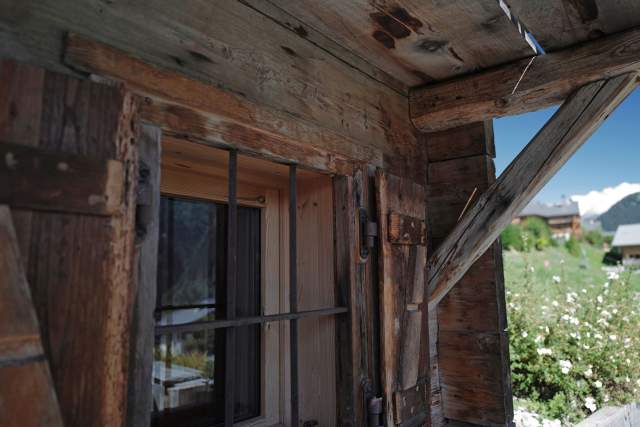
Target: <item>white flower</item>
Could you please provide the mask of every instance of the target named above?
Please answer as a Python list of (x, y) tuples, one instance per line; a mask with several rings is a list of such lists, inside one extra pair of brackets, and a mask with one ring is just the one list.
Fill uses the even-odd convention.
[(595, 412), (597, 408), (596, 402), (594, 398), (589, 396), (585, 398), (584, 405), (590, 412)]
[(612, 311), (612, 312), (614, 315), (618, 313), (618, 309), (614, 308)]
[(607, 278), (610, 280), (618, 280), (619, 278), (619, 274), (616, 272), (609, 272)]
[(565, 262), (564, 258), (563, 260), (562, 258), (560, 261), (560, 264), (564, 264)]
[(521, 335), (524, 339), (525, 338), (528, 336), (528, 332), (527, 331), (523, 331)]
[(588, 350), (589, 348), (590, 350), (590, 346), (586, 344), (585, 345), (584, 343), (583, 348)]
[(548, 348), (538, 348), (537, 351), (538, 354), (541, 355), (550, 355), (552, 354), (552, 350)]
[(603, 297), (600, 295), (598, 295), (597, 298), (597, 302), (601, 304), (603, 303)]
[(545, 338), (541, 335), (537, 335), (539, 336), (536, 336), (535, 341), (534, 339), (535, 343), (539, 343), (543, 341), (544, 339)]
[(597, 333), (595, 333), (594, 336), (594, 338), (598, 339), (596, 340), (600, 340), (604, 337), (601, 334)]
[(603, 384), (600, 380), (597, 380), (593, 383), (596, 388), (602, 388)]
[(604, 287), (605, 289), (609, 287), (609, 282), (605, 282), (604, 285)]
[(610, 400), (610, 396), (609, 395), (605, 393), (603, 398), (604, 402), (608, 402)]
[(574, 298), (573, 293), (567, 293), (566, 295), (566, 299), (567, 303), (571, 303), (575, 302), (575, 296)]
[(585, 370), (583, 374), (584, 374), (585, 377), (590, 378), (593, 374), (593, 372), (591, 366), (589, 366), (587, 370)]
[(612, 334), (612, 335), (609, 336), (609, 339), (612, 341), (616, 341), (617, 339), (617, 335)]
[(557, 284), (558, 284), (562, 281), (561, 280), (560, 276), (554, 275), (552, 278), (553, 282)]
[(554, 300), (553, 302), (552, 300), (552, 304), (554, 307), (558, 307), (559, 305), (559, 303), (558, 302)]
[(561, 365), (561, 370), (563, 374), (568, 374), (570, 370), (572, 367), (572, 363), (568, 360), (560, 360), (559, 363), (560, 367)]
[(530, 266), (530, 269), (529, 269), (531, 273), (535, 272), (535, 270), (534, 266)]
[(587, 290), (583, 288), (582, 290), (581, 288), (581, 292), (585, 294), (587, 293)]

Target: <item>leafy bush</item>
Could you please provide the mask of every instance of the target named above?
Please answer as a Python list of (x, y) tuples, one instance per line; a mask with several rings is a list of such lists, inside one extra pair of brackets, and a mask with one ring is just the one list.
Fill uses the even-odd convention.
[(520, 226), (515, 224), (509, 224), (504, 230), (501, 235), (501, 239), (503, 248), (508, 250), (511, 249), (516, 250), (520, 252), (524, 250), (524, 244), (522, 236), (522, 231)]
[(583, 234), (583, 239), (590, 244), (594, 246), (601, 247), (602, 247), (605, 242), (605, 236), (598, 230), (589, 230)]
[(568, 252), (572, 255), (577, 257), (581, 255), (581, 248), (579, 240), (573, 235), (571, 235), (571, 237), (566, 241), (565, 246)]
[(551, 234), (549, 227), (543, 219), (536, 217), (528, 217), (523, 223), (523, 232), (528, 234), (533, 245), (538, 251), (550, 246), (552, 241)]
[(576, 422), (604, 405), (624, 404), (640, 398), (640, 337), (636, 334), (640, 327), (640, 297), (629, 283), (630, 274), (609, 273), (609, 281), (603, 284), (591, 284), (574, 291), (570, 283), (556, 282), (544, 297), (531, 293), (515, 293), (507, 290), (512, 376), (514, 394), (531, 402), (532, 409), (544, 416), (559, 419), (566, 423)]
[(602, 261), (604, 265), (616, 265), (622, 262), (622, 255), (621, 251), (617, 248), (612, 248), (609, 252), (605, 253), (605, 254)]

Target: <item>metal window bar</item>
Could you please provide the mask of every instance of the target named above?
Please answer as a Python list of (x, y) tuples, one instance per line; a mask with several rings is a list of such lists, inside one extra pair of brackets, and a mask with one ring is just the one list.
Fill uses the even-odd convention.
[[(298, 319), (341, 314), (349, 311), (348, 307), (336, 307), (303, 311), (297, 311), (297, 194), (296, 165), (291, 163), (289, 171), (289, 244), (290, 257), (289, 261), (290, 309), (288, 313), (283, 313), (250, 317), (236, 318), (237, 264), (237, 150), (229, 150), (228, 191), (228, 205), (227, 244), (226, 319), (207, 321), (198, 321), (175, 325), (155, 326), (156, 335), (174, 334), (184, 332), (207, 331), (226, 327), (225, 372), (225, 394), (224, 427), (233, 427), (235, 399), (234, 381), (235, 367), (234, 351), (235, 347), (235, 328), (242, 326), (288, 320), (290, 321), (291, 394), (291, 425), (297, 427), (299, 423), (298, 342)], [(180, 309), (214, 307), (215, 303), (193, 306), (160, 306), (156, 311), (156, 315), (165, 310), (171, 311)]]
[[(292, 164), (289, 168), (289, 265), (289, 284), (290, 288), (289, 293), (290, 306), (289, 308), (291, 313), (296, 314), (297, 310), (297, 211), (296, 207), (297, 203), (297, 198), (296, 165)], [(291, 426), (299, 426), (299, 392), (298, 388), (299, 384), (298, 377), (298, 319), (293, 317), (290, 321), (290, 351), (291, 403)]]

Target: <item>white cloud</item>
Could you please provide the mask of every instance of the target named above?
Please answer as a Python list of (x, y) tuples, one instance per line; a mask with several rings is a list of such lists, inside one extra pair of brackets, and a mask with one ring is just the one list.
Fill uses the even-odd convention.
[(635, 193), (640, 192), (640, 183), (628, 183), (624, 182), (615, 187), (607, 187), (600, 191), (592, 191), (584, 195), (572, 195), (571, 199), (579, 204), (580, 212), (582, 216), (586, 216), (599, 215), (605, 212), (616, 203), (629, 195)]

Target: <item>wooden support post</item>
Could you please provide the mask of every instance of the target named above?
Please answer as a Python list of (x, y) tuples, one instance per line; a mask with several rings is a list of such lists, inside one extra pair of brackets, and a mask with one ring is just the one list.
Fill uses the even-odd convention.
[(561, 103), (574, 91), (588, 83), (605, 78), (609, 78), (640, 69), (640, 29), (634, 29), (535, 58), (531, 64), (529, 58), (479, 73), (448, 81), (420, 87), (411, 91), (410, 100), (412, 121), (417, 128), (424, 131), (436, 131), (481, 121), (489, 118), (532, 111)]
[[(431, 337), (432, 391), (434, 398), (432, 402), (433, 426), (441, 425), (445, 419), (496, 425), (508, 425), (513, 416), (506, 322), (506, 307), (502, 273), (500, 244), (495, 243), (490, 251), (475, 263), (462, 279), (467, 286), (456, 287), (430, 314)], [(429, 160), (428, 175), (427, 207), (433, 248), (437, 248), (456, 225), (460, 217), (495, 180), (493, 130), (492, 121), (487, 121), (428, 135), (427, 146)], [(465, 390), (475, 390), (471, 394)]]
[(154, 311), (156, 298), (158, 249), (160, 214), (160, 173), (161, 151), (161, 132), (159, 128), (149, 125), (140, 125), (137, 144), (139, 156), (139, 188), (137, 200), (136, 224), (137, 246), (137, 283), (133, 316), (130, 330), (129, 379), (127, 398), (127, 427), (150, 426), (153, 405), (152, 398), (152, 387), (153, 383), (152, 372), (155, 331)]
[(434, 308), (498, 237), (501, 231), (511, 220), (535, 195), (601, 124), (638, 84), (638, 74), (632, 73), (607, 80), (603, 80), (588, 84), (573, 94), (495, 182), (468, 211), (428, 261), (428, 281), (430, 290), (429, 307)]

